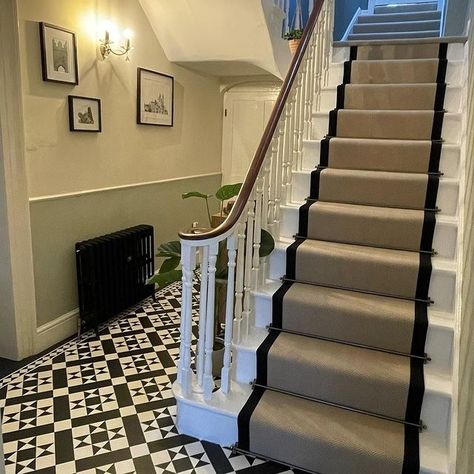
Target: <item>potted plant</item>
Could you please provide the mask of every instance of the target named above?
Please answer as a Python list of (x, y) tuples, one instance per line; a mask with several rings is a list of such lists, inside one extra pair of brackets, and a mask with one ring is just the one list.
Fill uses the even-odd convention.
[[(214, 333), (213, 376), (218, 377), (223, 364), (224, 347), (223, 342), (223, 336), (225, 328), (225, 317), (228, 271), (227, 263), (228, 259), (225, 242), (220, 242), (216, 263), (216, 275)], [(156, 284), (160, 290), (182, 279), (182, 272), (179, 268), (181, 257), (181, 245), (179, 241), (171, 241), (158, 246), (157, 256), (164, 259), (157, 273), (148, 280), (147, 284)], [(220, 201), (220, 212), (217, 216), (225, 220), (224, 202), (238, 195), (241, 187), (241, 183), (223, 186), (215, 193), (214, 197)], [(270, 233), (262, 229), (261, 233), (260, 258), (266, 257), (273, 251), (275, 243)], [(209, 201), (213, 196), (199, 192), (193, 191), (182, 195), (182, 199), (197, 198), (205, 200), (208, 221), (212, 227), (213, 217), (210, 212)], [(194, 272), (198, 274), (199, 268)]]
[(303, 34), (303, 30), (301, 29), (293, 29), (284, 35), (284, 39), (288, 40), (290, 52), (294, 55), (300, 43)]

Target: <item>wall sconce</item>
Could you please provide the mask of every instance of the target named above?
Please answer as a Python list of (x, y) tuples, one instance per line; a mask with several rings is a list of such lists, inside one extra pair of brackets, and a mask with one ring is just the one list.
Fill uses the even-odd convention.
[(116, 45), (117, 41), (115, 39), (117, 36), (117, 28), (114, 24), (107, 22), (103, 29), (103, 39), (99, 39), (99, 50), (103, 60), (104, 60), (111, 54), (118, 56), (122, 56), (126, 55), (126, 61), (130, 61), (128, 54), (132, 48), (131, 40), (133, 33), (130, 29), (126, 29), (123, 33), (124, 40), (123, 44)]

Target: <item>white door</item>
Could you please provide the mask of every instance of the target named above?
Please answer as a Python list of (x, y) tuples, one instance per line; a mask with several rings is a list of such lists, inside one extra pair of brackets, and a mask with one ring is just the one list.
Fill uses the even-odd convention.
[(258, 146), (278, 95), (279, 89), (275, 87), (249, 86), (234, 88), (224, 94), (224, 100), (222, 170), (222, 183), (227, 184), (243, 182), (250, 164)]

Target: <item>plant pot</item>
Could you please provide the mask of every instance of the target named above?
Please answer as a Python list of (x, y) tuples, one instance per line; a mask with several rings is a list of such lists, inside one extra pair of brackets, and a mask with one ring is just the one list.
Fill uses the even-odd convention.
[(301, 39), (290, 39), (292, 40), (288, 40), (289, 48), (292, 55), (294, 55), (296, 52), (301, 41)]
[(224, 346), (220, 341), (215, 341), (212, 356), (212, 374), (214, 378), (220, 378), (224, 360)]

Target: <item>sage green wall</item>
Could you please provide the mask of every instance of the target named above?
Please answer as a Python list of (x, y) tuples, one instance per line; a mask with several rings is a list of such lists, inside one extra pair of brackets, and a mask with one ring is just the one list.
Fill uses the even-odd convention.
[(177, 239), (177, 232), (190, 226), (194, 220), (206, 225), (207, 221), (204, 204), (198, 200), (181, 200), (181, 193), (196, 190), (212, 194), (220, 185), (221, 175), (211, 176), (101, 192), (36, 202), (30, 204), (31, 213), (37, 312), (37, 321), (40, 326), (78, 307), (76, 283), (74, 243), (79, 241), (127, 227), (140, 224), (150, 224), (155, 227), (155, 243)]

